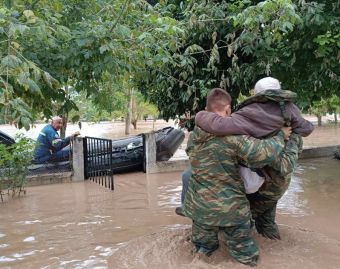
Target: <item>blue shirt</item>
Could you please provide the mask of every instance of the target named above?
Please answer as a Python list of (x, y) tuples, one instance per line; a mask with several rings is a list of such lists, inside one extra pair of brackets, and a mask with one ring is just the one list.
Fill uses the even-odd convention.
[(65, 139), (61, 139), (58, 133), (52, 126), (53, 125), (48, 124), (43, 128), (39, 134), (37, 141), (37, 144), (34, 153), (34, 158), (35, 160), (39, 160), (39, 159), (53, 154), (54, 153), (59, 151), (70, 144), (70, 137), (66, 137)]

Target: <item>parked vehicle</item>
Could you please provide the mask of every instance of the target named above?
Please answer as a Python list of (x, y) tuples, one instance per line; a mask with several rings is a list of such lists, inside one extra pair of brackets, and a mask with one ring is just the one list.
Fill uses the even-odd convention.
[[(113, 141), (112, 145), (113, 173), (120, 173), (134, 171), (143, 171), (144, 159), (144, 154), (143, 135), (142, 134), (128, 138)], [(185, 136), (183, 131), (172, 127), (167, 127), (155, 132), (156, 148), (156, 161), (168, 161), (174, 154), (183, 141)], [(90, 167), (102, 165), (102, 169), (109, 165), (109, 160), (102, 160), (108, 157), (104, 152), (102, 155), (100, 151), (107, 152), (107, 150), (96, 145), (88, 144), (87, 146), (88, 154), (88, 166)], [(93, 156), (94, 155), (101, 160), (100, 161), (96, 160)]]
[[(113, 164), (112, 168), (114, 173), (120, 173), (134, 171), (143, 171), (144, 159), (144, 154), (143, 135), (142, 134), (128, 138), (116, 140), (112, 141), (112, 158)], [(174, 154), (183, 141), (185, 136), (183, 131), (172, 127), (167, 127), (155, 132), (156, 146), (157, 150), (156, 157), (156, 161), (168, 161)], [(101, 150), (106, 151), (94, 143), (87, 145), (87, 156), (91, 156), (96, 155), (96, 157), (101, 159), (101, 161), (97, 162), (92, 158), (88, 157), (87, 164), (89, 166), (94, 166), (99, 164), (105, 166), (109, 165), (109, 160), (104, 160), (109, 156), (106, 154), (101, 154)], [(70, 166), (69, 162), (65, 162), (61, 163), (53, 163), (35, 164), (30, 167), (30, 174), (39, 173), (50, 171), (68, 170)], [(0, 143), (8, 145), (15, 143), (14, 139), (6, 134), (0, 131)]]
[(1, 131), (0, 132), (0, 143), (4, 144), (8, 146), (9, 146), (15, 143), (15, 140), (10, 136)]

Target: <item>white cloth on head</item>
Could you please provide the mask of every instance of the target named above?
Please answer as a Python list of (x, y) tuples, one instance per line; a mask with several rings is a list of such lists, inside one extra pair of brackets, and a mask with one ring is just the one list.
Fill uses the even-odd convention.
[(59, 116), (54, 116), (54, 118), (53, 116), (51, 120), (54, 121), (58, 121), (63, 119)]
[(260, 79), (255, 85), (254, 90), (254, 94), (257, 94), (266, 90), (280, 90), (281, 88), (281, 86), (279, 80), (276, 79), (271, 77), (265, 77), (267, 78)]
[(260, 177), (257, 173), (246, 167), (241, 166), (239, 170), (242, 181), (243, 180), (245, 188), (246, 193), (249, 194), (257, 192), (264, 182), (264, 178)]

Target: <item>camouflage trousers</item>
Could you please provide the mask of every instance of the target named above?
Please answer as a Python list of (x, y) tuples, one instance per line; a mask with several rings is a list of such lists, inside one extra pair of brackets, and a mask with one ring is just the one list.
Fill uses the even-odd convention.
[(279, 200), (287, 190), (291, 180), (291, 174), (285, 176), (281, 176), (278, 172), (270, 168), (266, 168), (266, 173), (269, 180), (265, 181), (261, 187), (258, 192), (251, 194), (247, 194), (250, 205), (252, 216), (255, 222), (257, 232), (267, 238), (274, 239), (281, 239), (278, 227), (275, 221), (276, 215), (276, 210), (277, 204)]
[(225, 227), (211, 226), (203, 224), (198, 223), (193, 220), (192, 229), (192, 243), (194, 244), (196, 252), (204, 253), (209, 256), (219, 247), (218, 234), (219, 231), (223, 231), (230, 254), (234, 259), (241, 263), (252, 266), (256, 266), (259, 255), (258, 247), (252, 235), (252, 224), (250, 220), (238, 226)]
[(277, 200), (269, 199), (263, 196), (257, 192), (258, 193), (248, 194), (247, 197), (250, 203), (250, 207), (253, 218), (255, 222), (256, 229), (258, 233), (269, 239), (281, 239), (278, 227), (275, 221), (276, 215), (276, 207), (278, 202)]

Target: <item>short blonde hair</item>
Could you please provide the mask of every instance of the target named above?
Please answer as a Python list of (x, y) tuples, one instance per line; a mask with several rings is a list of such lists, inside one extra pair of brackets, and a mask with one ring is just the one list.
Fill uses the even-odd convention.
[(215, 109), (221, 109), (226, 105), (230, 105), (232, 100), (232, 99), (229, 93), (224, 90), (220, 88), (214, 88), (208, 93), (207, 98), (206, 106), (209, 111), (211, 111)]

